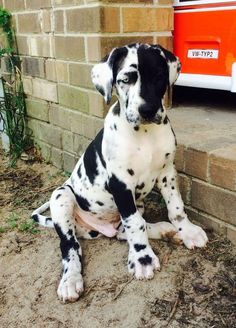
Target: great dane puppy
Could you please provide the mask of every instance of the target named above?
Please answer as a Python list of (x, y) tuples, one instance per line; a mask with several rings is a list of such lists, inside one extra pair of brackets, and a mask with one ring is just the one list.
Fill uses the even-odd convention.
[[(153, 277), (154, 271), (160, 269), (160, 264), (149, 243), (148, 238), (160, 238), (169, 233), (176, 234), (175, 237), (181, 239), (187, 248), (204, 247), (208, 240), (204, 231), (198, 226), (190, 222), (184, 210), (184, 205), (179, 192), (177, 181), (177, 174), (173, 163), (176, 149), (176, 139), (163, 104), (163, 97), (168, 86), (174, 84), (180, 69), (179, 59), (159, 45), (133, 44), (127, 46), (116, 48), (98, 64), (93, 67), (92, 74), (92, 82), (108, 104), (111, 100), (113, 88), (115, 88), (118, 100), (110, 109), (105, 119), (104, 128), (98, 134), (81, 157), (69, 179), (52, 193), (51, 200), (32, 213), (33, 219), (43, 225), (54, 227), (59, 237), (62, 256), (63, 272), (57, 292), (60, 299), (64, 302), (77, 300), (83, 290), (83, 281), (81, 273), (81, 262), (82, 250), (77, 237), (94, 238), (104, 235), (110, 237), (117, 236), (118, 239), (126, 239), (129, 245), (128, 271), (138, 279), (149, 279)], [(145, 197), (152, 189), (156, 183), (166, 203), (171, 223), (165, 222), (150, 224), (143, 219), (144, 205), (143, 201)], [(51, 218), (47, 218), (41, 214), (50, 206)]]

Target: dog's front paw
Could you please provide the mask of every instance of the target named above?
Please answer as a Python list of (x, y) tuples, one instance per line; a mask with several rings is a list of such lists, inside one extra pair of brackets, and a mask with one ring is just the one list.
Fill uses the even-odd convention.
[(200, 227), (190, 222), (186, 222), (188, 223), (183, 224), (183, 226), (179, 228), (179, 230), (178, 235), (188, 249), (195, 249), (193, 248), (198, 247), (200, 248), (205, 247), (208, 241), (208, 238), (204, 230)]
[(69, 275), (63, 274), (57, 290), (57, 293), (60, 300), (65, 303), (66, 302), (76, 302), (83, 291), (83, 279), (80, 273), (73, 274)]
[(134, 246), (129, 252), (128, 269), (129, 273), (133, 274), (137, 279), (152, 279), (154, 275), (154, 271), (156, 270), (160, 270), (160, 263), (158, 257), (155, 255), (150, 246), (148, 246), (140, 244), (134, 244)]

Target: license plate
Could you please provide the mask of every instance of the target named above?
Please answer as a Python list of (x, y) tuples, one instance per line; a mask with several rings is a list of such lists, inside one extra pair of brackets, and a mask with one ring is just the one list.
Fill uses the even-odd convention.
[(210, 59), (217, 59), (219, 55), (219, 50), (211, 49), (189, 49), (188, 52), (187, 57), (189, 58), (193, 58)]

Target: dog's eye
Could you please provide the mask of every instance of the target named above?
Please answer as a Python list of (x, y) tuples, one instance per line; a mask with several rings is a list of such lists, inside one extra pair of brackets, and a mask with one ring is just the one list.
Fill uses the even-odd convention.
[(130, 80), (128, 76), (127, 76), (123, 78), (122, 81), (124, 83), (129, 83)]

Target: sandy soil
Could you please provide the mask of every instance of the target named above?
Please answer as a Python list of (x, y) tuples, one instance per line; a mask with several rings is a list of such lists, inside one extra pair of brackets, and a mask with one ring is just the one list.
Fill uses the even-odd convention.
[[(0, 328), (26, 327), (53, 328), (65, 327), (96, 328), (117, 327), (121, 328), (184, 327), (217, 327), (235, 327), (236, 317), (236, 266), (235, 251), (228, 241), (208, 231), (210, 241), (206, 249), (190, 251), (182, 246), (178, 246), (162, 241), (151, 241), (155, 253), (159, 255), (162, 265), (161, 272), (156, 273), (154, 279), (147, 281), (137, 281), (128, 275), (126, 265), (128, 248), (126, 243), (106, 238), (89, 241), (82, 241), (85, 291), (77, 303), (63, 305), (57, 298), (56, 291), (61, 271), (59, 240), (54, 230), (35, 227), (28, 218), (33, 208), (42, 203), (49, 197), (51, 191), (65, 179), (65, 175), (52, 166), (37, 162), (19, 162), (18, 167), (14, 169), (6, 167), (6, 159), (2, 156), (0, 163), (0, 308)], [(148, 202), (149, 214), (154, 220), (162, 212), (152, 199)]]

